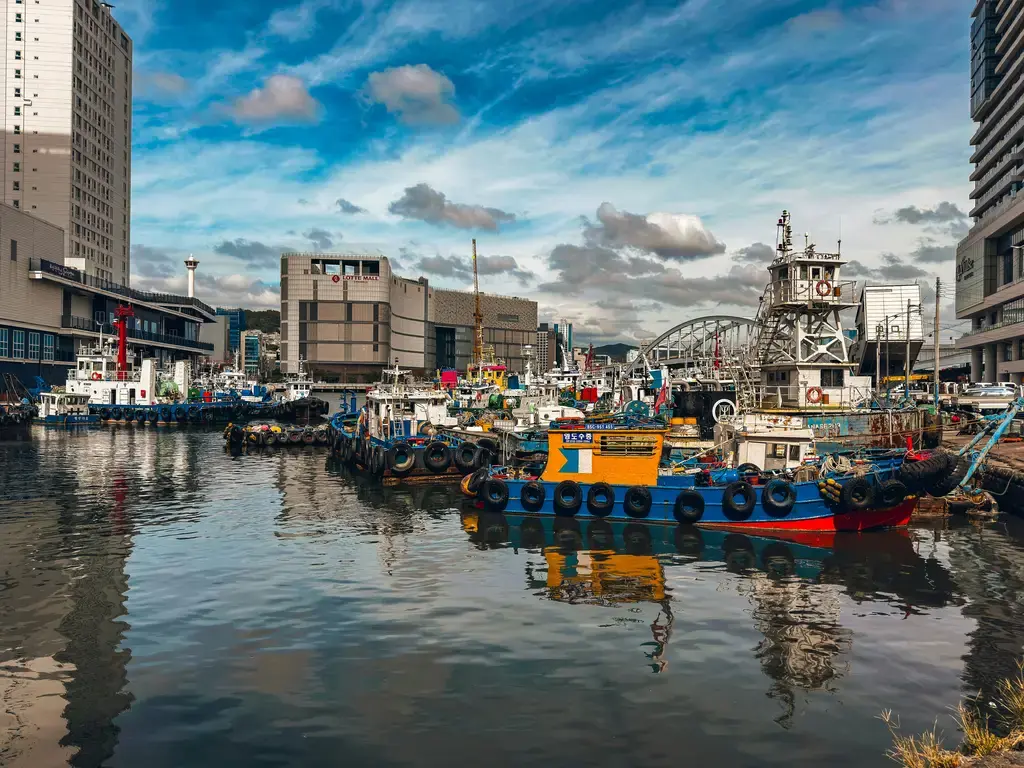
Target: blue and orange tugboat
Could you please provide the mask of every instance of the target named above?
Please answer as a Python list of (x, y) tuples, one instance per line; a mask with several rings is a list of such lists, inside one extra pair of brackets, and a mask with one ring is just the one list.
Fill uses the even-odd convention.
[[(543, 469), (533, 471), (494, 467), (479, 470), (463, 481), (463, 490), (479, 499), (484, 509), (494, 512), (655, 522), (770, 531), (855, 531), (907, 525), (918, 500), (897, 477), (907, 452), (889, 451), (862, 459), (825, 462), (813, 458), (813, 444), (808, 443), (796, 466), (765, 472), (748, 463), (733, 469), (681, 471), (662, 459), (668, 427), (660, 423), (626, 417), (608, 421), (554, 422), (548, 433), (548, 459)], [(775, 443), (781, 439), (768, 432), (759, 438)]]

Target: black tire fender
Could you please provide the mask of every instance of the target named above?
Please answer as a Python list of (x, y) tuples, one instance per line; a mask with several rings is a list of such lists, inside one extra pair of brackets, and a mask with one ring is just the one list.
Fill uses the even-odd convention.
[(521, 503), (524, 509), (530, 512), (539, 512), (543, 507), (546, 500), (546, 491), (544, 486), (540, 483), (536, 481), (529, 481), (523, 487), (521, 493)]
[(875, 487), (865, 477), (855, 477), (843, 484), (840, 494), (840, 503), (843, 510), (849, 512), (856, 512), (872, 508), (875, 504)]
[(688, 489), (683, 491), (678, 495), (674, 507), (674, 516), (678, 523), (685, 525), (693, 525), (700, 521), (703, 515), (705, 506), (704, 498), (700, 493), (695, 490)]
[(454, 461), (458, 469), (466, 473), (470, 473), (477, 468), (477, 463), (481, 450), (476, 444), (469, 442), (463, 442), (453, 451), (454, 455)]
[(627, 515), (633, 518), (645, 518), (649, 515), (652, 504), (652, 498), (649, 489), (643, 486), (633, 486), (626, 490), (623, 500), (623, 505)]
[(571, 480), (563, 480), (555, 487), (553, 495), (553, 503), (555, 507), (556, 514), (562, 516), (575, 516), (582, 505), (583, 497), (579, 484)]
[(734, 481), (726, 486), (723, 493), (722, 504), (724, 515), (732, 520), (744, 520), (750, 517), (756, 503), (756, 494), (752, 486), (744, 481)]
[(509, 493), (507, 484), (502, 480), (498, 478), (489, 478), (484, 484), (481, 492), (485, 506), (489, 512), (501, 512), (506, 508), (509, 498)]
[(393, 474), (400, 477), (407, 475), (415, 466), (416, 458), (414, 448), (408, 443), (402, 441), (391, 446), (387, 453), (387, 464)]
[(446, 471), (452, 463), (451, 451), (448, 445), (441, 441), (436, 440), (427, 444), (423, 450), (423, 461), (425, 466), (431, 471), (435, 473), (440, 473)]
[(762, 490), (762, 504), (767, 514), (776, 517), (784, 517), (791, 512), (797, 500), (796, 488), (786, 480), (779, 478), (775, 478), (767, 483)]
[(615, 502), (615, 494), (613, 488), (607, 483), (601, 481), (590, 486), (587, 493), (586, 502), (587, 508), (590, 514), (599, 518), (608, 516), (613, 510)]

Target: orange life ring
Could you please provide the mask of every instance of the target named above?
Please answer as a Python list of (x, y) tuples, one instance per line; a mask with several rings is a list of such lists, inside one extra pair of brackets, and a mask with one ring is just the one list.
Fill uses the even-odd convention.
[(816, 292), (821, 297), (829, 296), (832, 292), (832, 286), (827, 280), (821, 279), (816, 284)]
[(98, 381), (102, 379), (102, 374), (99, 372), (94, 372), (91, 377), (93, 381)]
[(821, 402), (823, 394), (822, 389), (816, 386), (814, 387), (810, 387), (806, 392), (806, 398), (809, 403), (814, 404)]

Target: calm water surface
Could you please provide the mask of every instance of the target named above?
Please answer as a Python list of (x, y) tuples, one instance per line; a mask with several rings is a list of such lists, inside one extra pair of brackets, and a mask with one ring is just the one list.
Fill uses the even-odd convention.
[(785, 543), (659, 527), (553, 524), (463, 511), (454, 488), (379, 489), (329, 465), (326, 453), (311, 448), (232, 458), (218, 434), (126, 429), (69, 434), (36, 430), (30, 442), (0, 443), (0, 760), (3, 766), (270, 766), (529, 765), (884, 765), (889, 737), (877, 714), (891, 707), (913, 731), (928, 727), (963, 695), (987, 691), (1013, 668), (1024, 638), (1024, 536), (1015, 522)]

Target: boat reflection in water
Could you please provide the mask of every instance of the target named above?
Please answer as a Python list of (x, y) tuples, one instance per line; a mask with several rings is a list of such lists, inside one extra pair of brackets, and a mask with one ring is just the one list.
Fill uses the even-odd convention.
[(683, 597), (673, 597), (672, 579), (690, 570), (721, 569), (740, 576), (735, 588), (751, 602), (753, 623), (763, 638), (753, 652), (765, 674), (773, 681), (767, 695), (782, 702), (783, 713), (776, 721), (787, 726), (793, 715), (797, 690), (833, 690), (832, 684), (848, 670), (844, 657), (851, 649), (853, 632), (840, 623), (840, 606), (845, 600), (885, 602), (905, 614), (960, 603), (951, 574), (939, 561), (918, 555), (909, 531), (896, 530), (867, 533), (793, 533), (781, 538), (756, 537), (722, 531), (613, 522), (496, 514), (473, 509), (462, 511), (462, 526), (477, 547), (541, 550), (543, 566), (527, 565), (527, 587), (547, 599), (565, 603), (611, 607), (627, 604), (657, 604), (658, 613), (649, 626), (652, 637), (644, 651), (655, 674), (668, 668), (667, 652), (678, 614), (687, 608)]

